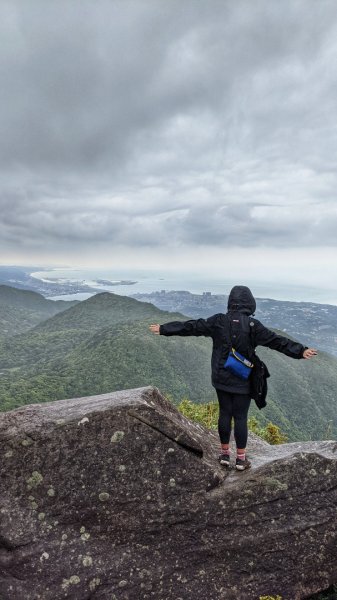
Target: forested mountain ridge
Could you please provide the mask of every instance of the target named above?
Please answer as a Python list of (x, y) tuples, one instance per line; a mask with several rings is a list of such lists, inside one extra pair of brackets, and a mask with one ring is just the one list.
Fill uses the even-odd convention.
[(79, 303), (76, 301), (71, 302), (67, 301), (54, 301), (45, 299), (41, 294), (31, 291), (21, 290), (5, 285), (0, 285), (0, 339), (5, 338), (25, 332), (35, 326), (39, 323), (58, 313), (66, 310)]
[[(187, 338), (155, 336), (149, 332), (149, 323), (186, 319), (183, 315), (164, 312), (150, 304), (108, 293), (103, 292), (41, 323), (29, 331), (0, 344), (0, 407), (5, 410), (24, 404), (103, 393), (121, 389), (155, 385), (178, 402), (184, 396), (198, 402), (215, 400), (215, 393), (210, 382), (210, 370), (211, 340), (204, 338)], [(267, 408), (257, 413), (262, 425), (269, 419), (280, 426), (292, 440), (305, 439), (320, 439), (337, 434), (337, 359), (323, 353), (311, 361), (294, 360), (265, 348), (258, 348), (258, 353), (268, 365), (271, 375)], [(258, 411), (252, 406), (253, 413)]]
[(137, 301), (127, 296), (122, 296), (108, 292), (104, 292), (95, 295), (71, 308), (61, 314), (57, 314), (54, 318), (49, 319), (36, 327), (35, 331), (41, 332), (45, 331), (48, 332), (64, 330), (66, 328), (78, 329), (97, 330), (110, 324), (129, 322), (132, 320), (136, 321), (142, 318), (160, 316), (168, 313), (147, 302)]
[(94, 296), (85, 301), (78, 303), (67, 310), (52, 317), (40, 323), (29, 331), (5, 341), (0, 346), (0, 369), (15, 368), (24, 365), (35, 365), (40, 359), (45, 363), (64, 356), (69, 351), (99, 331), (103, 331), (107, 328), (125, 323), (137, 322), (147, 318), (152, 322), (156, 320), (184, 319), (179, 313), (174, 314), (165, 312), (148, 303), (137, 301), (131, 298), (109, 293), (102, 293)]

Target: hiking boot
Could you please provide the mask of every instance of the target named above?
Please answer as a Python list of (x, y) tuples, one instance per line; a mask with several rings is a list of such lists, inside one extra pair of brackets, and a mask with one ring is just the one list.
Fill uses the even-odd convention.
[(237, 458), (236, 459), (236, 469), (240, 471), (242, 471), (250, 468), (251, 467), (251, 463), (246, 457), (244, 460)]
[(221, 453), (219, 456), (219, 461), (221, 465), (228, 467), (230, 464), (230, 455), (226, 453)]

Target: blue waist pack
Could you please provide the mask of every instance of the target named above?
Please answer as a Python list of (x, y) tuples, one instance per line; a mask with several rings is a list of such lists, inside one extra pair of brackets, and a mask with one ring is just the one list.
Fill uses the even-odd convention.
[(224, 362), (224, 367), (230, 371), (235, 375), (244, 380), (248, 380), (254, 366), (252, 362), (251, 362), (233, 348), (232, 349), (225, 363)]

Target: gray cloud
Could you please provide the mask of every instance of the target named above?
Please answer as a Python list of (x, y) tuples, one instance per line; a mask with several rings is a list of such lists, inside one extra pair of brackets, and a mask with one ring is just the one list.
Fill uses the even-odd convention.
[(16, 250), (25, 258), (38, 253), (56, 261), (61, 247), (71, 258), (86, 249), (98, 257), (114, 247), (133, 251), (146, 246), (164, 254), (172, 248), (218, 247), (282, 247), (336, 246), (336, 103), (337, 14), (335, 0), (306, 0), (209, 1), (159, 2), (152, 0), (81, 1), (16, 0), (1, 3), (0, 34), (2, 40), (0, 58), (0, 154), (2, 173), (0, 185), (0, 249), (5, 261)]

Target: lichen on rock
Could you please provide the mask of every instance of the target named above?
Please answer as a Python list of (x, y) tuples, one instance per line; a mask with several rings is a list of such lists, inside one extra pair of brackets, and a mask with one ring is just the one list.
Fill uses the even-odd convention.
[(105, 502), (109, 499), (110, 495), (110, 494), (106, 492), (102, 492), (100, 493), (99, 494), (99, 499), (101, 502)]
[(117, 443), (121, 441), (124, 437), (125, 434), (124, 431), (115, 431), (113, 435), (112, 435), (110, 439), (111, 443)]
[(33, 471), (31, 475), (31, 476), (26, 479), (27, 485), (27, 489), (30, 490), (36, 488), (42, 483), (44, 478), (43, 478), (42, 474), (37, 471)]

